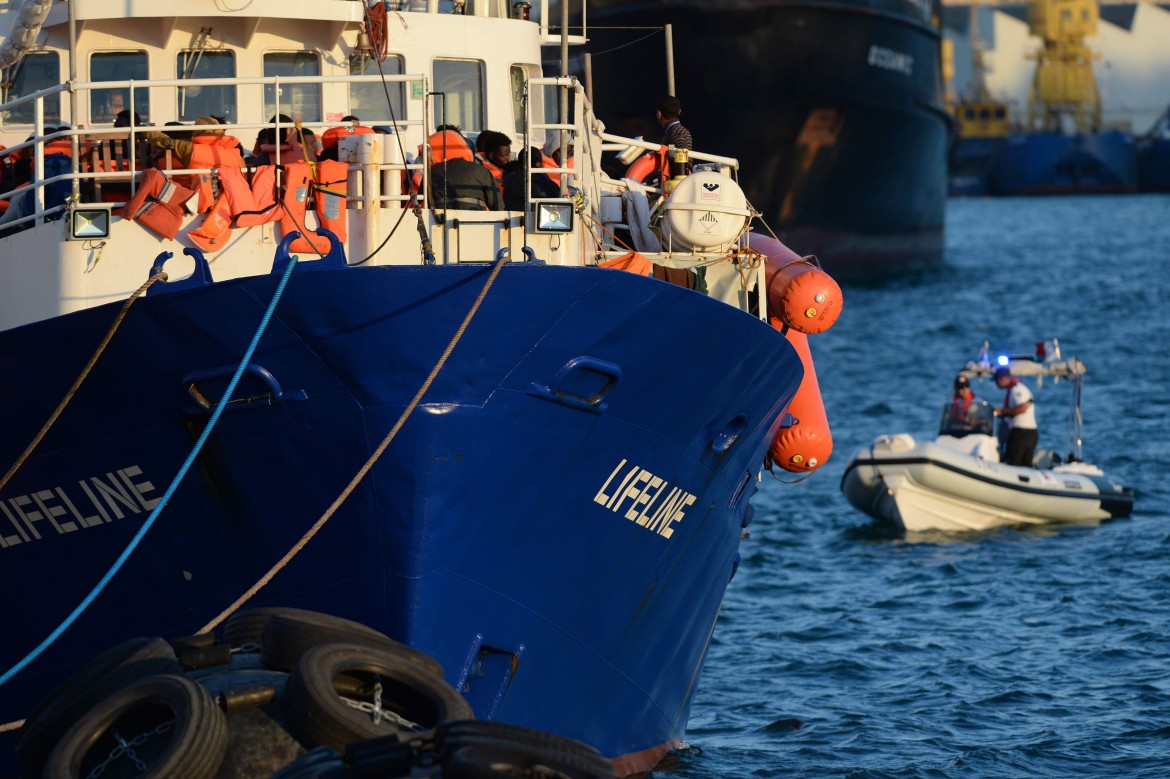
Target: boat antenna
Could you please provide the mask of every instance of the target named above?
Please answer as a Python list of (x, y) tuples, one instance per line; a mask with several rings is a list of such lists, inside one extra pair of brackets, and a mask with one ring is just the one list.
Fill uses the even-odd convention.
[[(1082, 388), (1084, 371), (1077, 371), (1072, 373), (1072, 404), (1070, 412), (1070, 442), (1072, 449), (1069, 455), (1069, 462), (1082, 462), (1083, 428), (1083, 420), (1081, 408)], [(1080, 362), (1074, 358), (1070, 364), (1075, 366)]]

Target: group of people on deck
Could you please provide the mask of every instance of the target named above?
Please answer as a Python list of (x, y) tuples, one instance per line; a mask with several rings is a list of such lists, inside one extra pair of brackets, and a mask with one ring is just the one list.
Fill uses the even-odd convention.
[[(1038, 429), (1036, 420), (1034, 399), (1030, 390), (1017, 378), (1012, 376), (1009, 367), (1001, 366), (994, 371), (993, 378), (995, 385), (1006, 392), (1003, 405), (992, 410), (993, 416), (1003, 419), (1008, 428), (1006, 447), (1002, 462), (1011, 465), (1031, 467), (1038, 441)], [(949, 410), (948, 429), (960, 431), (969, 430), (972, 419), (980, 403), (971, 387), (967, 376), (961, 374), (954, 380), (954, 393)]]

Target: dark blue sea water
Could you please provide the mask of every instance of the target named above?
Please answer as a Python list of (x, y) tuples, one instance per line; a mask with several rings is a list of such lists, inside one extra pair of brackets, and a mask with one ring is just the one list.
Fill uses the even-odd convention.
[[(955, 200), (948, 204), (946, 259), (941, 266), (866, 284), (846, 284), (844, 311), (835, 329), (810, 339), (835, 441), (833, 457), (817, 474), (799, 484), (782, 484), (765, 475), (741, 565), (727, 596), (690, 719), (687, 749), (653, 773), (656, 779), (762, 776), (933, 777), (1170, 777), (1170, 196)], [(987, 338), (994, 347), (1022, 349), (1052, 337), (1089, 366), (1084, 389), (1085, 457), (1137, 489), (1133, 518), (1092, 526), (922, 537), (881, 534), (843, 498), (837, 485), (850, 452), (882, 433), (932, 435), (955, 373)], [(1068, 383), (1037, 392), (1042, 447), (1067, 452)], [(1003, 399), (998, 390), (976, 386), (991, 401)]]

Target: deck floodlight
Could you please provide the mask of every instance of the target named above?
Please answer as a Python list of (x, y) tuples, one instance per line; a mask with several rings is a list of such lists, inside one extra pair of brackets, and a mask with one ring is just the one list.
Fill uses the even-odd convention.
[(109, 237), (111, 221), (111, 209), (99, 207), (74, 208), (70, 220), (70, 232), (69, 236), (71, 240), (86, 240), (103, 239)]
[(573, 220), (574, 208), (572, 200), (564, 199), (556, 200), (533, 200), (535, 219), (534, 233), (556, 234), (569, 233), (573, 228)]

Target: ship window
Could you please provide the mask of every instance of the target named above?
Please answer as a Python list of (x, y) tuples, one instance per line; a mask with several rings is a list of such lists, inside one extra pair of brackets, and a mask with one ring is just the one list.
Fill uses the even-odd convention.
[[(236, 90), (234, 86), (218, 86), (197, 85), (178, 88), (178, 103), (177, 116), (180, 121), (193, 121), (200, 116), (213, 116), (224, 117), (230, 122), (237, 122), (237, 107)], [(177, 57), (176, 68), (177, 79), (235, 78), (236, 74), (235, 59), (232, 51), (205, 51), (195, 50), (180, 52)]]
[(433, 90), (439, 94), (434, 96), (433, 113), (434, 126), (445, 124), (457, 125), (465, 132), (478, 132), (484, 130), (483, 109), (483, 62), (472, 60), (454, 60), (436, 59), (434, 65)]
[(985, 121), (990, 120), (990, 109), (984, 108), (979, 110), (979, 116), (980, 120)]
[(964, 118), (969, 121), (974, 120), (974, 110), (969, 108), (964, 110)]
[[(149, 122), (150, 113), (149, 92), (147, 81), (149, 77), (147, 55), (145, 51), (123, 51), (119, 52), (101, 52), (92, 54), (90, 61), (90, 80), (94, 82), (116, 81), (123, 82), (129, 81), (144, 82), (135, 85), (132, 110), (137, 113), (144, 124)], [(90, 97), (90, 119), (93, 124), (112, 124), (120, 112), (131, 109), (131, 89), (127, 86), (111, 88), (93, 88)]]
[[(268, 84), (264, 86), (264, 115), (270, 117), (278, 113), (290, 116), (294, 121), (321, 122), (321, 88), (319, 84), (282, 81), (278, 90), (276, 85)], [(264, 77), (293, 78), (320, 75), (320, 63), (315, 54), (308, 52), (276, 52), (264, 54)]]
[(1004, 108), (1000, 107), (1001, 108), (996, 108), (995, 113), (995, 119), (1002, 120), (1006, 118), (1006, 112)]
[[(27, 53), (11, 67), (2, 70), (3, 93), (0, 102), (7, 102), (61, 83), (59, 55), (53, 52)], [(12, 108), (1, 118), (5, 125), (32, 124), (34, 120), (35, 103), (31, 101)], [(43, 98), (45, 125), (52, 126), (60, 123), (60, 93)]]
[[(354, 83), (349, 87), (350, 113), (356, 116), (366, 125), (406, 120), (405, 97), (405, 84), (400, 81), (380, 82)], [(368, 56), (356, 57), (349, 62), (349, 75), (379, 76), (398, 76), (404, 74), (404, 59), (399, 55), (389, 55), (380, 63)], [(389, 92), (389, 104), (386, 100)]]
[(523, 99), (525, 82), (528, 76), (527, 68), (522, 65), (512, 65), (510, 71), (510, 83), (514, 122), (514, 129), (517, 135), (523, 136), (524, 131), (524, 112)]

